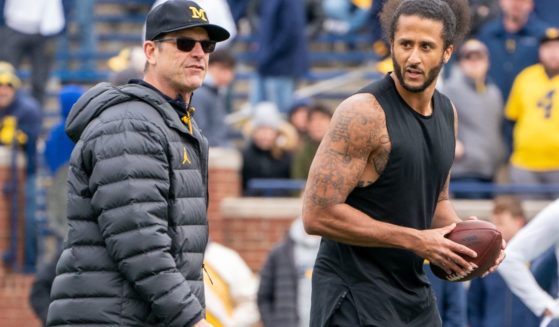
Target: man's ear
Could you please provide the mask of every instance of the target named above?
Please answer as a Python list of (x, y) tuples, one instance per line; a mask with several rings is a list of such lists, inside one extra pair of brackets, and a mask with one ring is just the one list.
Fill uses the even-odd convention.
[(156, 62), (155, 55), (157, 48), (155, 42), (151, 41), (145, 41), (143, 45), (143, 47), (144, 53), (146, 57), (146, 61), (151, 65), (154, 65)]
[(451, 45), (446, 49), (444, 51), (443, 56), (443, 60), (446, 65), (449, 61), (452, 55), (454, 50), (454, 46), (452, 45)]

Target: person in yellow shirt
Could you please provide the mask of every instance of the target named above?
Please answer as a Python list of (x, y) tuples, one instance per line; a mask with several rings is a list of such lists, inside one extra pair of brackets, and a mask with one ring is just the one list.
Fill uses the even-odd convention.
[[(539, 53), (540, 63), (527, 67), (516, 78), (505, 111), (505, 117), (515, 123), (513, 133), (513, 149), (511, 159), (511, 170), (510, 174), (511, 182), (522, 184), (559, 184), (559, 28), (549, 28), (540, 42)], [(556, 198), (559, 194), (548, 194), (543, 197)], [(534, 194), (525, 197), (533, 198), (542, 196)]]
[(247, 327), (256, 326), (260, 319), (256, 301), (258, 282), (248, 265), (236, 251), (214, 241), (210, 241), (206, 248), (204, 262), (204, 268), (207, 272), (204, 276), (205, 297), (206, 305), (206, 319), (213, 327)]

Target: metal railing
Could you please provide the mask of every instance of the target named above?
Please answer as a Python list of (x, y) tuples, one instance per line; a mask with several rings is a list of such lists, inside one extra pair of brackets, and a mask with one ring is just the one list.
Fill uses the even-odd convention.
[[(504, 184), (488, 183), (466, 182), (450, 182), (450, 193), (488, 193), (494, 195), (510, 194), (525, 195), (544, 195), (559, 194), (559, 184), (546, 184), (542, 185), (528, 184)], [(303, 191), (306, 181), (293, 179), (252, 179), (248, 181), (247, 188), (250, 192), (257, 192), (265, 193), (269, 191)]]

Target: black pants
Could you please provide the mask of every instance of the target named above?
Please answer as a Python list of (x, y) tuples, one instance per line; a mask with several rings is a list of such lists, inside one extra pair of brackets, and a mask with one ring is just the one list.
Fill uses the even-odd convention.
[(2, 45), (0, 48), (0, 60), (9, 62), (18, 70), (24, 57), (28, 57), (31, 65), (31, 79), (32, 95), (41, 105), (44, 103), (45, 91), (53, 59), (54, 47), (53, 43), (54, 37), (48, 37), (38, 34), (27, 34), (16, 31), (6, 26), (0, 28), (0, 38)]

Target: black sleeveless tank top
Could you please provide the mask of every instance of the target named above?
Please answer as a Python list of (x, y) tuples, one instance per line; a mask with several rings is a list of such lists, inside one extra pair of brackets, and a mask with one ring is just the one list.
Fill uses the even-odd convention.
[[(391, 144), (391, 150), (386, 167), (378, 179), (370, 186), (355, 189), (349, 194), (346, 203), (376, 219), (393, 224), (422, 230), (430, 228), (438, 197), (444, 185), (454, 158), (454, 116), (452, 106), (448, 98), (436, 91), (433, 97), (433, 113), (429, 116), (423, 116), (409, 107), (397, 91), (393, 80), (388, 74), (385, 78), (362, 89), (358, 93), (372, 93), (385, 111), (387, 128)], [(415, 319), (434, 307), (433, 297), (422, 267), (424, 260), (412, 252), (400, 249), (351, 246), (323, 238), (313, 274), (313, 293), (322, 286), (337, 284), (351, 293), (363, 324), (368, 323), (381, 326), (412, 326)]]

